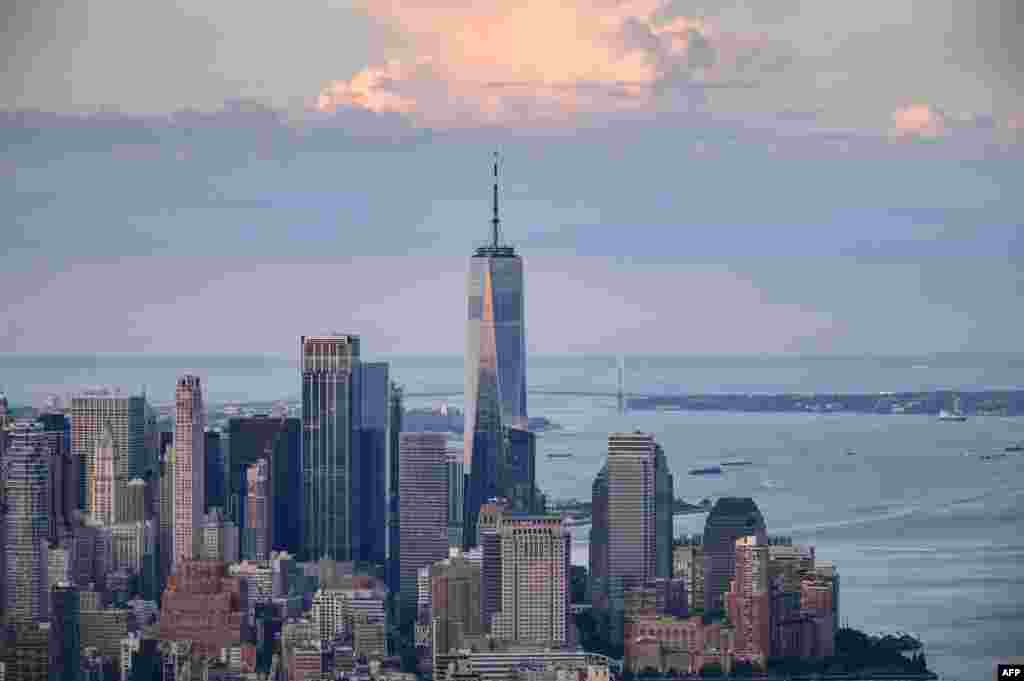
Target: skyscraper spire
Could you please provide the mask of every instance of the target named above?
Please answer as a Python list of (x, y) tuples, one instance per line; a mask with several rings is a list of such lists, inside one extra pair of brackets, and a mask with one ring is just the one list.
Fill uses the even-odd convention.
[(494, 152), (494, 161), (493, 170), (494, 174), (493, 195), (492, 236), (492, 248), (498, 249), (499, 245), (499, 227), (500, 223), (498, 197), (498, 169), (499, 155), (497, 151)]

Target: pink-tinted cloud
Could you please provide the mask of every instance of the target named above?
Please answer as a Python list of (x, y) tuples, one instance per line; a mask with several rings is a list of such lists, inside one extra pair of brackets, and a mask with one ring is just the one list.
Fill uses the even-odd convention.
[(893, 128), (891, 133), (898, 138), (918, 138), (933, 139), (943, 136), (946, 132), (948, 124), (946, 115), (932, 106), (921, 104), (914, 104), (899, 108), (892, 115)]
[(375, 0), (364, 9), (407, 34), (418, 58), (368, 66), (347, 80), (334, 80), (323, 87), (315, 102), (318, 111), (328, 112), (345, 107), (359, 107), (373, 111), (402, 113), (424, 124), (472, 124), (571, 120), (576, 114), (654, 110), (667, 107), (680, 96), (690, 105), (703, 101), (705, 89), (750, 83), (740, 78), (766, 49), (763, 35), (740, 36), (722, 31), (708, 19), (667, 15), (659, 0), (582, 0), (555, 2), (548, 0), (505, 1), (458, 8), (442, 2), (404, 2)]

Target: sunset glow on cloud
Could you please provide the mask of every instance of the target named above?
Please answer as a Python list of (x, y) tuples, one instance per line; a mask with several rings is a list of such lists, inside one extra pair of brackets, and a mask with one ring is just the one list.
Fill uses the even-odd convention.
[(702, 18), (668, 15), (656, 0), (634, 0), (620, 3), (579, 0), (572, 2), (529, 1), (468, 10), (427, 3), (376, 2), (365, 10), (393, 24), (408, 36), (420, 56), (413, 63), (396, 61), (366, 67), (347, 80), (336, 80), (326, 84), (317, 97), (316, 108), (325, 113), (346, 106), (406, 114), (419, 123), (433, 124), (552, 121), (578, 114), (664, 109), (675, 95), (691, 103), (702, 101), (705, 88), (736, 86), (740, 69), (762, 52), (763, 39), (718, 33), (715, 26)]
[(945, 133), (947, 126), (946, 116), (940, 111), (930, 106), (917, 104), (900, 108), (894, 112), (892, 118), (894, 127), (893, 134), (897, 137), (913, 137), (933, 139), (941, 136)]

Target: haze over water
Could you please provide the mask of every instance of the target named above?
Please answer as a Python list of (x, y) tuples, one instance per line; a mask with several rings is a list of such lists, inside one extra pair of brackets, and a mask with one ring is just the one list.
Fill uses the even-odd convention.
[[(754, 497), (765, 517), (770, 532), (815, 545), (819, 559), (835, 561), (841, 575), (840, 613), (843, 623), (872, 632), (907, 630), (923, 638), (929, 665), (945, 679), (970, 680), (990, 677), (994, 658), (1024, 651), (1024, 539), (1019, 538), (1024, 512), (1024, 456), (983, 462), (978, 456), (1024, 440), (1024, 418), (972, 417), (966, 423), (941, 423), (929, 416), (691, 412), (617, 412), (614, 397), (531, 395), (529, 399), (529, 415), (547, 417), (563, 428), (541, 434), (538, 442), (537, 481), (549, 499), (589, 499), (592, 480), (604, 460), (608, 431), (637, 429), (653, 432), (665, 448), (678, 497), (691, 501), (727, 495)], [(627, 357), (626, 391), (642, 393), (812, 392), (876, 392), (914, 390), (974, 390), (1024, 387), (1024, 355), (948, 355), (916, 358)], [(90, 385), (116, 385), (135, 390), (145, 383), (151, 401), (170, 403), (176, 376), (187, 370), (203, 375), (207, 402), (272, 400), (296, 396), (298, 383), (297, 368), (291, 360), (238, 357), (103, 356), (93, 357), (2, 355), (0, 359), (0, 386), (8, 392), (13, 406), (41, 402), (49, 392), (64, 394)], [(407, 407), (429, 406), (442, 400), (461, 407), (462, 357), (391, 357), (394, 378), (407, 388)], [(530, 357), (527, 378), (534, 390), (614, 393), (616, 364), (612, 357)], [(722, 477), (687, 475), (691, 468), (733, 459), (751, 460), (752, 465), (728, 469)], [(575, 527), (574, 561), (586, 565), (588, 527)], [(700, 532), (704, 515), (676, 517), (676, 533)], [(548, 459), (548, 452), (572, 452), (573, 458)], [(415, 397), (414, 393), (451, 393), (448, 397)]]

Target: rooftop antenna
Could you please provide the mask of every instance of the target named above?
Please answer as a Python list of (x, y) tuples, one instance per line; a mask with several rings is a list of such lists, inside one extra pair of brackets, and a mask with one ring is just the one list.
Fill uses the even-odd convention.
[(493, 215), (491, 220), (492, 224), (492, 247), (496, 249), (499, 245), (499, 224), (500, 226), (498, 195), (498, 182), (499, 154), (495, 150), (494, 155), (493, 175), (494, 173), (493, 196)]

